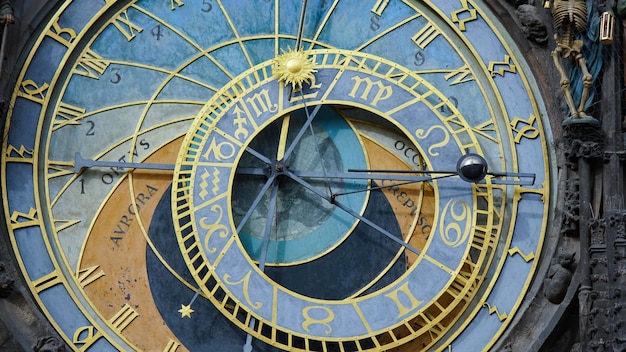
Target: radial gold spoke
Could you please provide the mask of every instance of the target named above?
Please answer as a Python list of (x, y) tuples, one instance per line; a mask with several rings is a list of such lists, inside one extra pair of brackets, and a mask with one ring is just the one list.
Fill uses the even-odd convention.
[(282, 122), (281, 130), (278, 147), (277, 156), (277, 160), (281, 161), (285, 161), (283, 159), (285, 155), (287, 141), (288, 133), (290, 122), (290, 115), (285, 115)]

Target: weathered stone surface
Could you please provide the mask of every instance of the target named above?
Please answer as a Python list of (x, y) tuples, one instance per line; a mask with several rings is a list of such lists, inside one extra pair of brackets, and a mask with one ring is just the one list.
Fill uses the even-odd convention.
[(573, 275), (572, 270), (572, 266), (574, 262), (575, 253), (571, 253), (566, 251), (561, 251), (556, 258), (553, 259), (554, 264), (551, 266), (547, 276), (544, 280), (544, 294), (549, 301), (553, 303), (558, 304), (562, 302), (567, 292)]
[(547, 27), (541, 16), (538, 9), (534, 5), (523, 4), (518, 7), (516, 11), (516, 15), (519, 19), (521, 23), (521, 30), (526, 38), (538, 44), (547, 44), (549, 37)]
[(38, 352), (62, 352), (66, 351), (65, 348), (64, 343), (57, 338), (53, 336), (46, 336), (38, 339), (36, 343), (33, 347), (33, 351)]

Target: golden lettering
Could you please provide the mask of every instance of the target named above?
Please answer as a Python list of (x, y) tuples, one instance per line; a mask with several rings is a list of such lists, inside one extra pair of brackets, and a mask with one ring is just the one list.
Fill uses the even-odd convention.
[[(447, 203), (442, 212), (440, 219), (440, 237), (445, 244), (451, 247), (457, 247), (465, 242), (468, 238), (471, 231), (471, 225), (470, 227), (471, 217), (470, 206), (464, 201), (452, 199)], [(453, 221), (447, 224), (446, 221), (448, 214), (449, 214)], [(459, 223), (464, 221), (464, 223)]]
[(250, 297), (249, 292), (249, 283), (251, 274), (250, 270), (241, 280), (235, 281), (231, 280), (231, 276), (229, 274), (225, 274), (223, 279), (225, 284), (232, 285), (242, 285), (243, 294), (246, 301), (250, 307), (257, 310), (263, 307), (262, 302), (257, 301), (253, 303)]
[(50, 86), (46, 83), (40, 86), (36, 84), (33, 80), (25, 80), (20, 84), (20, 89), (17, 94), (17, 96), (27, 99), (42, 105), (44, 101), (45, 97), (45, 93)]
[(175, 352), (178, 348), (181, 345), (178, 342), (171, 339), (170, 339), (167, 344), (163, 351), (164, 352)]
[(210, 160), (212, 155), (216, 161), (222, 161), (226, 159), (232, 158), (235, 154), (237, 150), (233, 144), (229, 142), (224, 141), (219, 143), (216, 142), (215, 137), (213, 137), (206, 152), (202, 156), (205, 160)]
[(273, 102), (272, 101), (269, 95), (269, 91), (267, 89), (263, 89), (258, 93), (255, 94), (251, 97), (246, 99), (247, 104), (252, 108), (257, 118), (263, 113), (268, 111), (273, 113), (278, 111), (278, 104)]
[(72, 342), (77, 345), (81, 345), (79, 349), (81, 351), (85, 351), (99, 339), (103, 336), (100, 332), (96, 332), (94, 326), (84, 326), (77, 329), (74, 333), (73, 337)]
[(289, 100), (292, 104), (293, 103), (301, 101), (305, 99), (316, 99), (319, 93), (319, 89), (322, 87), (322, 83), (316, 83), (316, 79), (314, 75), (311, 79), (310, 89), (312, 90), (315, 89), (316, 91), (312, 93), (304, 94), (303, 94), (301, 89), (294, 91), (290, 95)]
[[(533, 139), (537, 138), (539, 135), (539, 130), (532, 125), (536, 122), (536, 115), (531, 114), (529, 118), (525, 120), (519, 117), (515, 117), (510, 124), (513, 131), (518, 133), (517, 134), (514, 139), (515, 143), (519, 144), (522, 138)], [(520, 123), (523, 127), (517, 127)]]
[(33, 153), (32, 149), (26, 149), (22, 144), (18, 149), (11, 145), (8, 145), (5, 156), (6, 156), (5, 161), (10, 162), (17, 162), (32, 163), (33, 161), (32, 157)]
[(513, 255), (518, 254), (525, 260), (523, 261), (529, 262), (535, 258), (534, 252), (532, 252), (532, 251), (527, 254), (523, 253), (518, 246), (513, 248), (509, 249), (508, 254), (511, 256), (515, 256)]
[(124, 304), (120, 310), (111, 318), (110, 322), (114, 329), (118, 332), (120, 332), (126, 328), (133, 320), (140, 315), (128, 304)]
[[(331, 333), (332, 329), (329, 323), (334, 320), (334, 312), (330, 309), (326, 307), (322, 306), (312, 306), (302, 309), (302, 315), (304, 319), (302, 327), (305, 331), (310, 332), (310, 325), (321, 325), (326, 328), (324, 332), (327, 335)], [(316, 310), (321, 311), (326, 317), (318, 318), (312, 317), (312, 315), (317, 315), (317, 313), (311, 313)]]
[(77, 277), (79, 285), (83, 288), (92, 283), (101, 277), (105, 276), (105, 272), (101, 269), (98, 271), (96, 271), (100, 268), (98, 264), (81, 270), (77, 272)]
[(47, 175), (48, 179), (63, 176), (74, 174), (73, 166), (74, 168), (74, 163), (70, 161), (59, 161), (47, 160)]
[(142, 32), (143, 28), (140, 27), (131, 22), (128, 15), (127, 10), (125, 10), (117, 17), (113, 19), (111, 23), (125, 36), (128, 41), (131, 41), (136, 35), (136, 33)]
[(247, 129), (243, 126), (248, 125), (246, 117), (241, 116), (245, 114), (244, 110), (238, 105), (236, 105), (232, 112), (238, 116), (233, 120), (233, 124), (238, 127), (235, 131), (235, 137), (240, 140), (247, 138), (249, 134)]
[(58, 18), (52, 25), (50, 29), (46, 33), (46, 35), (52, 38), (58, 42), (69, 48), (76, 37), (76, 32), (71, 28), (61, 28), (59, 24), (58, 25)]
[(390, 1), (391, 0), (377, 0), (377, 1), (371, 10), (371, 12), (377, 15), (378, 16), (382, 16), (382, 14), (385, 9), (388, 5)]
[(474, 78), (471, 72), (470, 68), (467, 64), (452, 71), (443, 77), (447, 81), (452, 80), (450, 84), (451, 86), (454, 85), (467, 82), (474, 80)]
[(58, 272), (56, 270), (38, 279), (33, 281), (32, 283), (36, 292), (39, 293), (49, 288), (63, 283), (62, 282)]
[[(203, 181), (199, 184), (200, 188), (200, 192), (197, 194), (203, 199), (201, 200), (206, 200), (206, 197), (211, 193), (214, 197), (220, 189), (219, 187), (220, 177), (220, 172), (218, 168), (213, 168), (213, 172), (211, 174), (206, 168), (202, 173), (199, 178)], [(209, 185), (208, 178), (213, 178)], [(213, 185), (209, 193), (209, 186)]]
[[(361, 78), (363, 77), (355, 76), (351, 79), (356, 82), (352, 90), (348, 95), (356, 99), (357, 92), (358, 93), (362, 83), (365, 83), (365, 88), (359, 98), (363, 100), (367, 101), (373, 106), (377, 106), (378, 102), (387, 99), (391, 97), (393, 92), (391, 85), (384, 85), (380, 79), (375, 82), (369, 77)], [(374, 87), (378, 88), (374, 98), (370, 100), (370, 94)]]
[(434, 125), (429, 128), (426, 132), (422, 129), (416, 130), (415, 134), (416, 138), (421, 139), (425, 139), (429, 137), (435, 130), (440, 130), (443, 134), (443, 140), (437, 143), (430, 143), (430, 147), (428, 148), (428, 152), (430, 156), (438, 156), (440, 152), (436, 152), (435, 149), (445, 146), (450, 141), (450, 136), (447, 130), (442, 126), (438, 125)]
[(185, 4), (180, 0), (170, 0), (171, 4), (171, 10), (175, 10), (176, 9), (175, 5), (179, 7), (183, 6)]
[[(40, 225), (40, 219), (37, 218), (37, 210), (31, 207), (28, 213), (24, 213), (17, 211), (13, 211), (13, 212), (10, 218), (12, 226), (14, 230), (32, 226), (36, 226)], [(25, 221), (22, 219), (26, 219)]]
[(55, 131), (62, 127), (69, 125), (80, 125), (80, 121), (83, 117), (86, 111), (86, 109), (78, 107), (65, 103), (61, 102), (57, 110), (52, 130)]
[(110, 63), (110, 61), (105, 59), (91, 49), (87, 49), (81, 57), (76, 68), (74, 69), (73, 73), (95, 79), (97, 79), (104, 74)]
[[(394, 291), (385, 295), (387, 297), (391, 299), (396, 305), (399, 311), (398, 318), (400, 318), (408, 314), (412, 311), (416, 309), (422, 302), (416, 299), (412, 293), (409, 288), (409, 282), (406, 282)], [(409, 305), (405, 304), (408, 299)]]
[(229, 231), (226, 225), (220, 223), (223, 215), (223, 210), (221, 206), (216, 204), (211, 207), (211, 211), (217, 213), (217, 219), (212, 223), (207, 223), (207, 217), (201, 217), (199, 221), (200, 228), (207, 230), (207, 233), (204, 239), (204, 247), (207, 252), (211, 253), (215, 253), (218, 249), (215, 247), (210, 247), (209, 244), (212, 235), (217, 232), (217, 233), (221, 238), (225, 238), (229, 236)]
[[(516, 73), (517, 69), (509, 55), (505, 55), (504, 60), (502, 61), (491, 61), (489, 64), (488, 69), (492, 76), (498, 75), (503, 76), (507, 72)], [(498, 69), (495, 68), (498, 66), (503, 66)]]
[(461, 0), (462, 8), (451, 13), (451, 17), (454, 23), (458, 23), (458, 26), (461, 31), (466, 31), (466, 23), (477, 19), (477, 13), (476, 9), (470, 8), (469, 4), (468, 4), (467, 0)]
[(494, 314), (495, 313), (499, 320), (502, 321), (506, 320), (506, 319), (508, 316), (509, 315), (505, 312), (500, 313), (498, 308), (495, 306), (491, 306), (489, 303), (485, 302), (484, 304), (483, 302), (483, 307), (487, 308), (490, 315)]
[(424, 50), (440, 33), (438, 29), (431, 23), (428, 23), (425, 27), (420, 30), (416, 35), (412, 37), (413, 42), (421, 49)]
[(477, 126), (473, 127), (472, 128), (473, 131), (478, 134), (486, 138), (495, 143), (498, 143), (498, 139), (494, 136), (489, 133), (493, 133), (495, 135), (496, 131), (495, 126), (492, 120), (488, 120), (483, 123)]

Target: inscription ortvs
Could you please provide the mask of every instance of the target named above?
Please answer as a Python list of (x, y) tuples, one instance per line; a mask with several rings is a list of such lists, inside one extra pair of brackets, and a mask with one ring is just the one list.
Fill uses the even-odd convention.
[[(127, 169), (123, 167), (110, 167), (111, 172), (106, 173), (101, 176), (101, 181), (105, 184), (112, 184), (116, 178), (123, 174)], [(150, 149), (150, 144), (146, 139), (141, 139), (138, 144), (138, 146), (135, 146), (132, 151), (133, 158), (139, 157), (138, 148), (144, 151)], [(127, 155), (131, 155), (130, 151), (117, 159), (118, 162), (130, 162), (127, 159)]]

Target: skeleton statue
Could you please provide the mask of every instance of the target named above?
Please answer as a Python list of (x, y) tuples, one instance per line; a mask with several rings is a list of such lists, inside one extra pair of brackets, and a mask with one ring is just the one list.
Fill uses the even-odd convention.
[[(552, 14), (555, 30), (560, 34), (555, 34), (556, 47), (552, 53), (554, 63), (560, 75), (560, 85), (567, 104), (570, 110), (570, 118), (588, 118), (584, 111), (586, 102), (589, 96), (593, 83), (593, 77), (590, 73), (587, 67), (587, 62), (582, 53), (584, 44), (582, 40), (575, 38), (576, 34), (586, 32), (587, 28), (587, 7), (584, 0), (557, 0), (553, 2), (552, 10)], [(571, 60), (574, 64), (579, 66), (582, 72), (582, 80), (583, 88), (580, 101), (578, 107), (576, 107), (570, 88), (571, 82), (566, 71), (561, 63), (561, 59), (566, 60)]]

